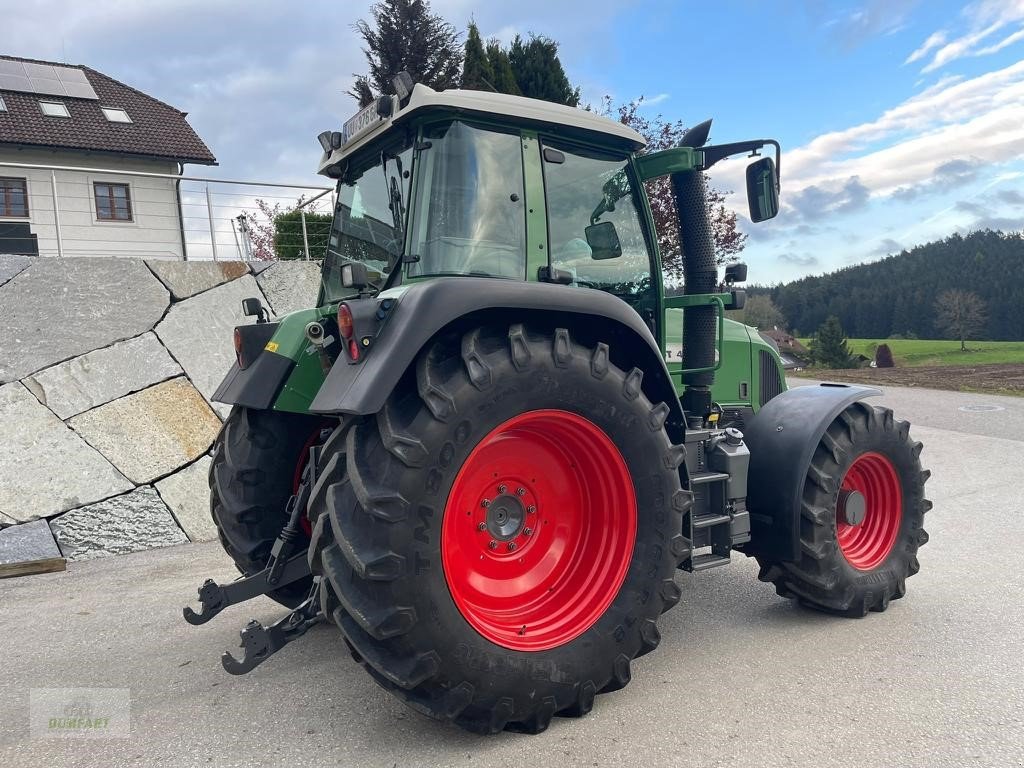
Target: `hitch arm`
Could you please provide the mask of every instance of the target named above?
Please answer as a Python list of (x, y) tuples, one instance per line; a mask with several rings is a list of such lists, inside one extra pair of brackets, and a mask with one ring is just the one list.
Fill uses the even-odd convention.
[[(306, 552), (303, 551), (287, 560), (279, 567), (277, 562), (253, 575), (222, 585), (208, 578), (198, 590), (198, 598), (202, 608), (198, 613), (188, 606), (183, 609), (183, 615), (186, 621), (194, 626), (206, 623), (228, 606), (243, 602), (311, 575)], [(272, 574), (276, 569), (280, 573), (274, 573), (276, 580), (272, 579)]]
[(243, 652), (241, 661), (228, 652), (223, 653), (221, 659), (224, 669), (229, 673), (235, 675), (246, 674), (289, 643), (305, 634), (308, 629), (323, 620), (323, 615), (320, 611), (319, 584), (315, 584), (310, 595), (303, 604), (269, 627), (265, 627), (255, 619), (251, 619), (240, 632), (240, 646)]

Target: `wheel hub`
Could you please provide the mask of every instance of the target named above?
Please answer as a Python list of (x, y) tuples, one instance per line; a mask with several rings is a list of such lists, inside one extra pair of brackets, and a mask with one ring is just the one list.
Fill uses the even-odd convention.
[(492, 538), (498, 541), (510, 541), (520, 536), (525, 526), (526, 514), (526, 508), (517, 496), (505, 493), (494, 499), (486, 508), (485, 522), (486, 530)]
[(838, 511), (840, 518), (846, 525), (853, 526), (859, 525), (864, 521), (866, 514), (866, 501), (864, 495), (856, 490), (848, 490), (844, 489), (840, 491), (838, 502)]

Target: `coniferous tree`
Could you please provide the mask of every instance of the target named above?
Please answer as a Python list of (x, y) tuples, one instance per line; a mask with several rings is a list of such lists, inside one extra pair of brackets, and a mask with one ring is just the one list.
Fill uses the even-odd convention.
[(526, 42), (517, 34), (511, 44), (508, 55), (519, 89), (524, 96), (575, 107), (580, 103), (580, 89), (571, 86), (558, 56), (558, 44), (549, 38), (532, 35)]
[(392, 79), (402, 70), (409, 72), (414, 82), (421, 83), (437, 90), (458, 87), (461, 77), (463, 50), (459, 42), (460, 34), (453, 26), (438, 15), (431, 13), (430, 6), (426, 0), (381, 0), (371, 7), (372, 24), (363, 19), (356, 23), (356, 29), (366, 45), (363, 49), (369, 68), (369, 75), (357, 76), (357, 82), (349, 93), (359, 101), (361, 106), (367, 106), (376, 95), (394, 93)]
[(819, 366), (834, 369), (851, 368), (854, 364), (853, 359), (848, 347), (844, 333), (838, 317), (831, 315), (821, 326), (810, 344), (810, 350), (814, 363)]
[(515, 74), (512, 69), (508, 54), (502, 47), (496, 38), (492, 38), (487, 42), (486, 51), (494, 78), (492, 83), (496, 92), (514, 95), (522, 95), (516, 80)]
[(493, 67), (486, 51), (477, 26), (473, 21), (469, 23), (465, 48), (461, 87), (466, 89), (492, 91), (496, 90), (494, 84), (495, 76)]

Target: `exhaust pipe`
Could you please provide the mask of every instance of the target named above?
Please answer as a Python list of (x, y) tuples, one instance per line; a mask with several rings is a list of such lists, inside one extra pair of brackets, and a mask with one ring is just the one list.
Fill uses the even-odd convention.
[[(670, 177), (677, 211), (686, 295), (713, 293), (717, 289), (718, 278), (713, 237), (706, 197), (706, 182), (703, 170), (673, 173)], [(683, 350), (682, 365), (684, 369), (711, 367), (715, 365), (715, 343), (717, 316), (715, 308), (709, 305), (683, 308)], [(712, 401), (710, 387), (714, 380), (714, 371), (684, 375), (685, 390), (681, 401), (685, 411), (702, 419), (710, 413)], [(680, 146), (700, 147), (707, 141), (711, 125), (710, 120), (691, 128), (684, 136)]]

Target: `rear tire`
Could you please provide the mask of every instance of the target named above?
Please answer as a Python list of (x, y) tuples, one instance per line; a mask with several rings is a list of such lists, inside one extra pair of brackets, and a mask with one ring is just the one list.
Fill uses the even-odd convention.
[[(919, 457), (923, 445), (910, 439), (908, 422), (894, 420), (892, 410), (857, 402), (850, 405), (834, 419), (819, 442), (807, 472), (801, 505), (800, 560), (790, 564), (759, 557), (759, 580), (774, 584), (778, 594), (814, 609), (860, 618), (870, 611), (883, 612), (892, 601), (906, 594), (906, 579), (920, 571), (917, 550), (929, 540), (922, 523), (932, 503), (924, 498), (924, 484), (931, 473), (921, 468)], [(851, 490), (864, 501), (848, 501)]]
[[(319, 435), (322, 419), (298, 414), (234, 406), (214, 443), (213, 460), (209, 474), (211, 513), (222, 545), (241, 573), (247, 576), (261, 571), (266, 565), (272, 545), (287, 521), (285, 510), (289, 498), (295, 492), (297, 479), (308, 455), (308, 448)], [(309, 577), (268, 593), (269, 597), (290, 608), (294, 608), (308, 596), (312, 581)]]
[[(544, 731), (554, 715), (581, 716), (591, 709), (596, 693), (620, 689), (630, 681), (630, 661), (658, 645), (657, 617), (680, 599), (673, 573), (690, 549), (679, 531), (691, 497), (681, 489), (678, 468), (685, 454), (670, 442), (664, 428), (668, 407), (652, 405), (641, 391), (641, 370), (623, 371), (609, 362), (607, 345), (583, 348), (563, 329), (536, 335), (516, 326), (481, 329), (434, 344), (392, 394), (382, 411), (333, 434), (324, 446), (309, 513), (314, 526), (310, 551), (312, 573), (324, 575), (323, 607), (343, 631), (351, 649), (376, 682), (419, 711), (475, 732)], [(565, 555), (560, 578), (534, 591), (524, 585), (543, 578), (530, 553), (562, 556), (545, 548), (553, 540)], [(557, 497), (548, 479), (579, 490), (600, 526), (573, 528), (570, 508), (576, 490)], [(578, 474), (609, 460), (607, 477)], [(604, 586), (604, 595), (589, 589), (581, 574)], [(593, 441), (573, 443), (576, 426)], [(472, 584), (481, 579), (494, 590), (473, 591)], [(627, 500), (617, 506), (602, 503), (605, 496)], [(619, 457), (626, 474), (618, 476), (614, 456)], [(547, 594), (569, 584), (556, 601)]]

